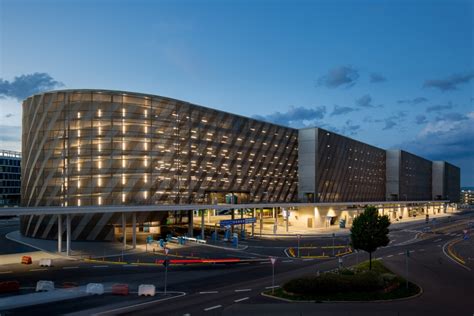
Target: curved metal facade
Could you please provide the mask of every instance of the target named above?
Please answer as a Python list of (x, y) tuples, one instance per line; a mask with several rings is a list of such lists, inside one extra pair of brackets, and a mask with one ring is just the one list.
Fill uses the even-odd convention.
[[(270, 201), (274, 202), (295, 201), (297, 197), (297, 130), (251, 119), (163, 97), (125, 92), (98, 90), (64, 90), (35, 95), (23, 102), (22, 175), (22, 206), (144, 205), (151, 204), (185, 204), (209, 202), (215, 192), (238, 193), (248, 202)], [(83, 227), (82, 231), (72, 235), (80, 239), (93, 239), (111, 235), (99, 231), (113, 221), (113, 217), (107, 219), (92, 217), (83, 216), (78, 219), (77, 227)], [(32, 217), (22, 220), (22, 230), (25, 235), (46, 238), (54, 237), (55, 225), (53, 218)], [(95, 237), (87, 235), (92, 231), (98, 231)]]

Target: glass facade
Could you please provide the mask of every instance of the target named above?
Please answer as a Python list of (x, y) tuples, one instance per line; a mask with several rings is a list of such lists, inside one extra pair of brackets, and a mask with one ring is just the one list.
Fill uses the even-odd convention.
[(20, 153), (12, 151), (4, 150), (0, 150), (0, 207), (9, 206), (20, 206), (21, 169), (20, 164), (21, 162), (21, 157)]

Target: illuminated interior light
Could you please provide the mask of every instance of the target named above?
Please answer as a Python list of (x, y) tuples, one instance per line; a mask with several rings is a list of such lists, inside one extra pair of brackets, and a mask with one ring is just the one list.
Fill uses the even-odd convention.
[(122, 193), (122, 202), (126, 202), (125, 201), (126, 194), (124, 193)]
[(81, 113), (79, 112), (77, 112), (77, 118), (80, 119), (81, 117)]
[(81, 165), (79, 162), (77, 165), (77, 171), (80, 171), (81, 169)]
[(123, 155), (122, 158), (122, 168), (125, 168), (126, 164), (125, 166), (125, 160)]
[(99, 196), (98, 199), (98, 205), (102, 205), (102, 197)]
[(126, 142), (122, 141), (122, 150), (125, 150), (126, 148), (125, 143)]
[(125, 117), (126, 113), (126, 111), (124, 107), (122, 110), (122, 116)]
[(125, 175), (122, 175), (122, 185), (125, 185), (126, 181)]
[(77, 137), (81, 137), (81, 130), (79, 130), (81, 129), (77, 130)]
[(126, 126), (124, 125), (124, 121), (122, 124), (122, 133), (125, 134), (126, 132)]
[(144, 150), (148, 150), (148, 143), (145, 139), (144, 148)]
[(78, 188), (82, 187), (81, 186), (81, 182), (82, 181), (78, 180)]
[(148, 176), (146, 173), (144, 176), (144, 183), (148, 183)]
[(144, 116), (147, 117), (148, 116), (148, 112), (145, 108), (144, 112)]
[(144, 132), (147, 133), (148, 133), (148, 126), (145, 125), (144, 128)]
[(98, 152), (101, 152), (102, 147), (100, 142), (98, 145)]
[(101, 187), (102, 185), (102, 178), (100, 177), (98, 177), (98, 186)]
[(145, 156), (144, 161), (144, 166), (147, 167), (148, 165), (148, 160), (147, 156)]
[(101, 109), (98, 109), (98, 117), (101, 117), (102, 115), (102, 113)]
[(148, 193), (149, 192), (145, 191), (143, 193), (145, 199), (147, 199), (148, 195)]
[(77, 205), (80, 206), (81, 206), (81, 199), (78, 199), (77, 201)]

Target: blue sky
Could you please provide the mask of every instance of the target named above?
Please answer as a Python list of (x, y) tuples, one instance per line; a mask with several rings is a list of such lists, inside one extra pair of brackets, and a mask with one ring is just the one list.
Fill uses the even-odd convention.
[(31, 93), (56, 88), (102, 88), (134, 91), (162, 95), (231, 112), (273, 121), (295, 127), (320, 126), (383, 148), (401, 148), (430, 159), (446, 160), (462, 167), (462, 185), (474, 185), (474, 103), (473, 1), (461, 1), (194, 1), (42, 1), (0, 0), (1, 39), (0, 62), (0, 148), (20, 150), (21, 99)]

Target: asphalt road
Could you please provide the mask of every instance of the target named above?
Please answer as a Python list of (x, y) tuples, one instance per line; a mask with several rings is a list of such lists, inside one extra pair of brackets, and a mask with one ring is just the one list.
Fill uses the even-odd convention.
[[(394, 229), (391, 233), (392, 242), (389, 247), (379, 249), (375, 254), (375, 258), (381, 258), (391, 270), (405, 276), (405, 251), (410, 250), (408, 278), (421, 286), (425, 292), (419, 298), (399, 302), (322, 304), (284, 303), (261, 296), (261, 292), (272, 285), (272, 267), (270, 261), (230, 265), (187, 266), (170, 266), (168, 273), (168, 290), (187, 293), (182, 297), (161, 302), (159, 297), (154, 300), (133, 295), (119, 298), (108, 295), (100, 297), (87, 297), (70, 300), (64, 304), (52, 303), (8, 311), (6, 315), (50, 315), (76, 313), (88, 314), (113, 310), (118, 302), (133, 307), (123, 314), (135, 315), (207, 315), (218, 314), (241, 315), (326, 315), (377, 315), (381, 314), (392, 315), (429, 314), (442, 315), (456, 311), (456, 315), (472, 315), (474, 308), (472, 297), (474, 290), (474, 275), (448, 259), (443, 252), (443, 245), (454, 238), (463, 229), (462, 225), (453, 226), (467, 216), (458, 216), (437, 222), (437, 228), (452, 227), (442, 234), (427, 234), (420, 236), (419, 232), (427, 225), (418, 223), (402, 229)], [(162, 291), (164, 276), (164, 268), (160, 266), (127, 266), (63, 260), (56, 262), (54, 267), (44, 268), (16, 265), (0, 266), (0, 279), (5, 280), (19, 280), (24, 288), (21, 293), (28, 293), (38, 280), (54, 280), (57, 284), (66, 281), (84, 284), (91, 282), (116, 283), (128, 283), (132, 291), (136, 291), (139, 284), (153, 283)], [(261, 259), (270, 255), (279, 257), (275, 266), (275, 285), (281, 284), (287, 280), (298, 276), (332, 269), (337, 266), (337, 260), (291, 259), (284, 256), (283, 248), (296, 245), (296, 239), (285, 238), (277, 241), (247, 241), (248, 248), (242, 256), (258, 254)], [(368, 255), (361, 253), (344, 257), (344, 265), (348, 266), (367, 259)], [(332, 244), (332, 240), (318, 238), (308, 239), (303, 242), (318, 244)], [(135, 306), (147, 301), (147, 305)], [(0, 239), (0, 247), (5, 242)]]

